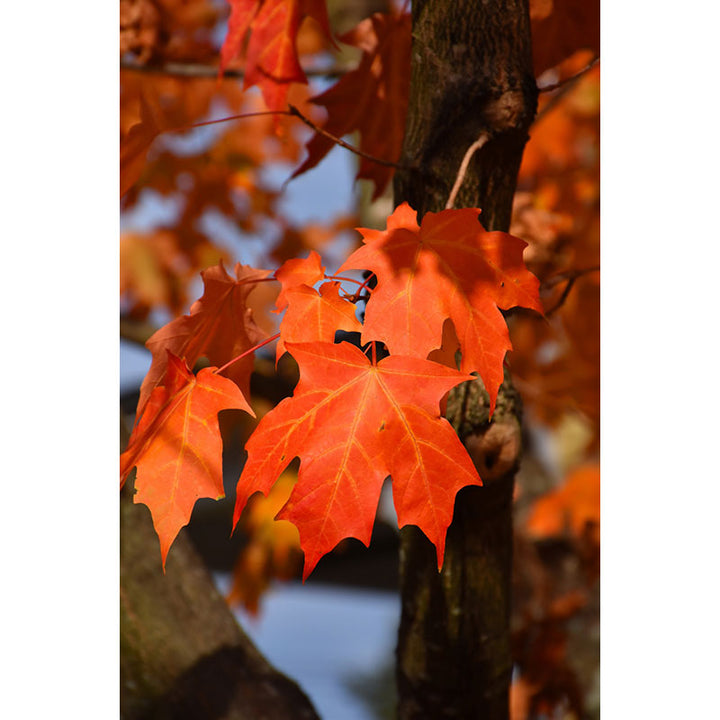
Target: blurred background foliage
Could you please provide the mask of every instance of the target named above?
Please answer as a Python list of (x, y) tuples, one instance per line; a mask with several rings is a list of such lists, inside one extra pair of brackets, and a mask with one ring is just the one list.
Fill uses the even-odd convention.
[[(510, 313), (512, 349), (506, 360), (524, 403), (525, 452), (516, 487), (515, 589), (512, 631), (516, 673), (512, 688), (512, 719), (599, 718), (600, 390), (600, 145), (599, 3), (558, 0), (532, 0), (533, 53), (541, 99), (518, 178), (511, 232), (527, 241), (526, 262), (539, 279), (547, 319), (520, 312)], [(201, 291), (199, 271), (222, 261), (228, 269), (238, 263), (274, 270), (286, 259), (318, 251), (331, 272), (360, 241), (354, 226), (381, 227), (392, 208), (391, 183), (375, 201), (373, 182), (354, 179), (358, 158), (338, 148), (315, 169), (285, 183), (303, 161), (314, 131), (295, 117), (262, 115), (198, 126), (224, 117), (266, 110), (258, 88), (242, 89), (242, 58), (230, 63), (223, 79), (218, 79), (219, 49), (225, 37), (229, 6), (224, 0), (120, 0), (121, 96), (120, 100), (121, 214), (120, 261), (121, 331), (125, 346), (142, 346), (156, 328), (188, 310)], [(294, 471), (285, 472), (268, 498), (253, 497), (241, 521), (241, 531), (228, 541), (234, 485), (242, 462), (242, 447), (256, 422), (239, 412), (221, 414), (228, 499), (221, 503), (199, 502), (189, 529), (210, 566), (234, 572), (228, 601), (261, 614), (263, 594), (272, 583), (299, 577), (301, 555), (294, 526), (272, 519), (292, 490)], [(395, 589), (397, 580), (397, 530), (392, 528), (392, 505), (382, 501), (370, 551), (350, 539), (321, 563), (309, 582), (330, 581)], [(300, 26), (297, 47), (309, 84), (292, 83), (287, 100), (318, 126), (325, 122), (327, 111), (310, 101), (359, 64), (361, 51), (345, 44), (331, 45), (315, 21), (307, 18)], [(273, 349), (257, 353), (252, 385), (252, 404), (259, 417), (292, 390), (297, 372), (287, 355), (275, 368)], [(337, 38), (375, 12), (389, 12), (394, 4), (377, 0), (329, 0), (330, 25)], [(279, 318), (272, 311), (277, 285), (263, 282), (250, 296), (255, 318), (266, 332), (273, 333)], [(125, 427), (131, 429), (138, 388), (128, 388), (121, 402)], [(357, 145), (363, 140), (357, 133), (345, 139)]]

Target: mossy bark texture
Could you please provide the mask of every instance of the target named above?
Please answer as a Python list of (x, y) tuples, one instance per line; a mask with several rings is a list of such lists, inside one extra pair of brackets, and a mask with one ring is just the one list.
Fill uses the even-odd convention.
[[(417, 528), (409, 526), (401, 532), (401, 576), (402, 610), (397, 652), (398, 716), (402, 720), (453, 718), (507, 719), (512, 662), (509, 637), (512, 552), (512, 495), (520, 448), (520, 402), (507, 377), (492, 419), (488, 419), (487, 397), (479, 380), (459, 387), (449, 398), (448, 415), (477, 466), (485, 486), (464, 488), (456, 497), (454, 520), (448, 532), (443, 571), (438, 574), (434, 547)], [(487, 230), (508, 230), (520, 160), (537, 104), (537, 90), (532, 68), (528, 0), (414, 0), (412, 66), (410, 100), (402, 163), (412, 168), (395, 175), (395, 204), (406, 200), (421, 216), (444, 209), (466, 150), (484, 134), (488, 140), (473, 157), (453, 207), (481, 207), (480, 219)]]
[(121, 495), (121, 614), (120, 627), (121, 719), (126, 720), (178, 720), (182, 719), (227, 720), (318, 720), (318, 716), (298, 686), (271, 666), (241, 630), (187, 537), (182, 532), (175, 542), (167, 560), (166, 573), (162, 573), (158, 543), (147, 508), (133, 504), (127, 488)]

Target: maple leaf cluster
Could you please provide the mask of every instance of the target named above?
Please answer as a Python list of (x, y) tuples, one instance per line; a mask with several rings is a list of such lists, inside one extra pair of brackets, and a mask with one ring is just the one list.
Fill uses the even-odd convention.
[[(392, 214), (386, 231), (360, 230), (365, 242), (339, 269), (370, 269), (378, 279), (375, 290), (368, 289), (364, 324), (357, 319), (353, 296), (341, 296), (339, 279), (327, 279), (318, 253), (285, 262), (273, 275), (280, 287), (275, 308), (285, 312), (278, 335), (277, 358), (288, 351), (299, 365), (300, 379), (293, 394), (264, 415), (246, 445), (248, 458), (237, 485), (234, 523), (238, 522), (249, 499), (257, 490), (267, 495), (295, 456), (302, 458), (296, 486), (277, 517), (295, 524), (305, 556), (303, 576), (308, 577), (320, 558), (348, 536), (369, 543), (383, 480), (392, 476), (398, 523), (418, 525), (437, 548), (438, 568), (442, 565), (446, 531), (451, 521), (457, 490), (482, 482), (464, 446), (440, 411), (441, 398), (452, 388), (480, 373), (494, 407), (505, 351), (511, 346), (501, 310), (521, 305), (539, 311), (538, 281), (522, 264), (523, 241), (505, 233), (484, 231), (478, 219), (479, 210), (467, 209), (428, 213), (419, 226), (414, 211), (405, 203)], [(223, 496), (217, 412), (235, 407), (253, 413), (247, 400), (253, 351), (265, 343), (246, 300), (255, 285), (268, 279), (269, 272), (237, 265), (234, 279), (219, 265), (203, 272), (205, 292), (186, 315), (161, 328), (147, 343), (154, 360), (141, 389), (137, 422), (121, 462), (122, 480), (137, 466), (135, 499), (149, 506), (160, 539), (163, 564), (178, 530), (189, 521), (195, 499)], [(454, 323), (461, 358), (460, 370), (425, 359), (441, 346), (446, 319)], [(364, 350), (347, 342), (334, 343), (337, 330), (360, 332)], [(194, 376), (188, 369), (203, 356), (213, 365)], [(377, 360), (377, 346), (381, 341), (392, 354)]]

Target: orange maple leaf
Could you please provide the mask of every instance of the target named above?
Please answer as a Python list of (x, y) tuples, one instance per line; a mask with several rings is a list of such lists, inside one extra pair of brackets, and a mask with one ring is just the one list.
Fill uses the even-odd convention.
[(287, 296), (289, 291), (303, 285), (311, 287), (325, 277), (325, 268), (321, 263), (320, 255), (315, 251), (311, 251), (307, 258), (292, 258), (284, 262), (275, 273), (275, 279), (282, 285), (276, 301), (276, 312), (280, 312), (286, 308), (288, 304)]
[(139, 117), (120, 137), (120, 196), (124, 196), (140, 177), (145, 167), (147, 153), (154, 140), (166, 127), (165, 120), (155, 98), (148, 93), (140, 91), (139, 100)]
[[(311, 101), (328, 109), (328, 119), (323, 129), (338, 138), (358, 130), (360, 134), (359, 148), (364, 152), (388, 162), (397, 162), (400, 155), (404, 133), (409, 94), (411, 30), (411, 16), (407, 13), (375, 14), (363, 21), (350, 32), (340, 37), (341, 41), (364, 50), (358, 68), (345, 75), (332, 87)], [(380, 196), (394, 173), (394, 169), (361, 157), (357, 178), (373, 180), (375, 186), (373, 200)], [(335, 142), (317, 132), (308, 144), (308, 159), (293, 173), (294, 177), (316, 166), (333, 147)]]
[(367, 304), (362, 339), (364, 344), (373, 340), (383, 341), (391, 353), (426, 358), (430, 352), (442, 347), (443, 325), (446, 319), (452, 319), (462, 355), (460, 370), (467, 373), (478, 371), (490, 396), (490, 411), (494, 409), (497, 392), (503, 379), (503, 362), (506, 352), (512, 348), (506, 323), (500, 309), (522, 306), (543, 313), (538, 293), (539, 281), (526, 269), (522, 257), (526, 242), (503, 232), (486, 232), (478, 220), (480, 209), (447, 210), (437, 213), (428, 212), (418, 227), (416, 211), (403, 202), (388, 219), (387, 230), (359, 229), (365, 243), (348, 258), (339, 270), (366, 269), (376, 273), (378, 283)]
[(597, 527), (600, 523), (600, 469), (598, 465), (588, 465), (577, 468), (570, 473), (560, 487), (538, 499), (527, 521), (527, 529), (532, 536), (541, 538), (561, 535), (568, 528), (576, 537), (580, 537), (588, 523)]
[(239, 388), (232, 381), (213, 373), (214, 368), (204, 368), (195, 377), (180, 358), (168, 351), (165, 385), (153, 390), (142, 418), (133, 431), (126, 450), (120, 457), (121, 487), (133, 467), (137, 467), (134, 502), (147, 504), (151, 512), (155, 529), (159, 537), (163, 569), (170, 546), (181, 528), (188, 523), (196, 500), (201, 497), (224, 498), (222, 475), (222, 444), (217, 415), (221, 409), (242, 409), (254, 417), (254, 413)]
[[(254, 323), (252, 310), (247, 306), (247, 297), (254, 287), (257, 281), (270, 275), (269, 271), (256, 269), (237, 263), (235, 270), (236, 278), (231, 278), (221, 263), (202, 272), (205, 289), (204, 295), (191, 306), (190, 313), (172, 321), (155, 332), (146, 343), (153, 356), (152, 364), (141, 386), (137, 415), (139, 420), (154, 388), (163, 384), (167, 369), (167, 350), (181, 357), (192, 367), (201, 357), (206, 357), (212, 365), (221, 366), (258, 344), (266, 337), (264, 332)], [(253, 365), (253, 358), (251, 354), (227, 368), (226, 374), (247, 395), (249, 391), (249, 380)]]
[(259, 85), (266, 104), (271, 111), (285, 109), (288, 90), (291, 83), (307, 83), (307, 79), (300, 65), (296, 45), (297, 36), (301, 21), (306, 16), (313, 18), (328, 37), (332, 39), (325, 0), (229, 0), (231, 7), (231, 13), (228, 25), (228, 33), (221, 49), (220, 74), (232, 59), (242, 53), (246, 37), (250, 33), (247, 43), (244, 88)]
[(320, 558), (346, 537), (356, 537), (368, 546), (384, 478), (392, 476), (398, 525), (416, 524), (437, 547), (438, 567), (442, 567), (446, 532), (452, 518), (456, 491), (467, 485), (482, 485), (476, 469), (449, 422), (439, 415), (439, 399), (454, 386), (471, 378), (463, 373), (422, 359), (392, 356), (373, 363), (361, 350), (347, 342), (287, 344), (300, 369), (300, 379), (292, 397), (286, 399), (264, 416), (246, 445), (249, 456), (237, 485), (236, 524), (249, 497), (258, 490), (267, 495), (278, 477), (296, 455), (302, 459), (296, 486), (278, 518), (291, 521), (298, 529), (305, 558), (303, 577), (307, 578)]
[(277, 481), (267, 497), (259, 493), (252, 496), (239, 523), (249, 538), (247, 545), (243, 547), (233, 570), (233, 585), (227, 597), (228, 602), (243, 605), (252, 615), (258, 615), (260, 599), (274, 579), (289, 580), (295, 577), (300, 569), (302, 558), (297, 529), (292, 523), (273, 519), (288, 500), (298, 475), (287, 469)]
[(318, 291), (306, 285), (300, 285), (287, 291), (285, 296), (288, 303), (288, 308), (280, 326), (280, 337), (277, 344), (276, 355), (277, 361), (286, 352), (286, 342), (297, 343), (304, 343), (317, 341), (334, 342), (336, 330), (344, 330), (350, 332), (361, 332), (362, 326), (355, 314), (355, 305), (339, 295), (340, 282), (333, 281), (322, 284)]

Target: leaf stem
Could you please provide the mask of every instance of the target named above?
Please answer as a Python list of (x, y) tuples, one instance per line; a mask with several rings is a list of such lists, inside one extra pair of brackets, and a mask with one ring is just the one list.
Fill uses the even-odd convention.
[(361, 284), (357, 294), (355, 295), (359, 296), (362, 290), (366, 289), (372, 293), (372, 288), (370, 288), (368, 284), (375, 275), (374, 271), (370, 273), (363, 283)]
[(266, 345), (281, 337), (279, 332), (277, 333), (232, 359), (224, 365), (214, 371), (214, 374), (219, 374), (236, 362)]
[(260, 278), (252, 278), (244, 280), (243, 282), (249, 284), (267, 282), (278, 282), (277, 278), (276, 278), (274, 272), (271, 276)]
[(550, 288), (554, 287), (560, 283), (573, 278), (578, 278), (586, 274), (600, 271), (600, 265), (593, 266), (575, 270), (571, 270), (555, 275), (542, 283), (542, 288)]
[(355, 279), (342, 276), (334, 275), (325, 275), (325, 280), (331, 280), (343, 282), (349, 282), (354, 283), (360, 286), (361, 290), (365, 284), (360, 281)]

